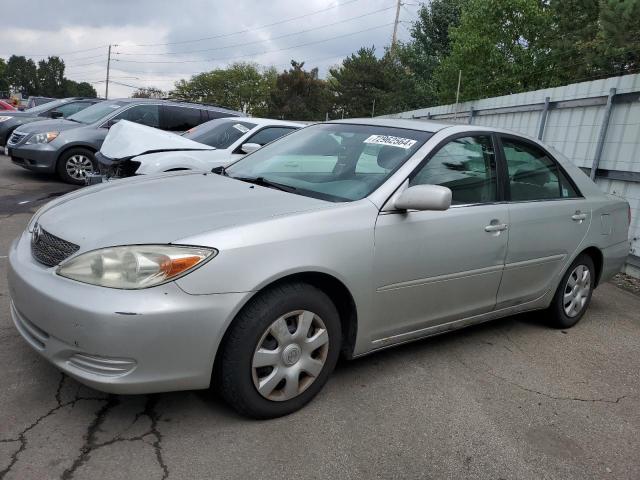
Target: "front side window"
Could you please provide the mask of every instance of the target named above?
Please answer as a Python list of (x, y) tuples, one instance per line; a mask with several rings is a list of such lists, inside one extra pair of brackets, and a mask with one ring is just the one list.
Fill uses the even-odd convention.
[(436, 151), (424, 166), (420, 168), (410, 180), (410, 186), (428, 184), (444, 186), (452, 190), (452, 204), (478, 204), (495, 202), (497, 198), (497, 179), (495, 155), (491, 135), (478, 135), (458, 138), (447, 143)]
[(247, 156), (227, 168), (228, 175), (245, 181), (262, 179), (288, 187), (293, 193), (338, 202), (359, 200), (369, 195), (381, 185), (425, 143), (434, 133), (423, 131), (388, 127), (339, 123), (333, 124), (327, 123), (314, 125), (298, 130), (275, 142), (269, 144)]
[(202, 124), (184, 134), (185, 138), (219, 149), (226, 149), (256, 126), (256, 124), (248, 122), (225, 119), (219, 119)]
[(543, 150), (529, 142), (507, 138), (503, 138), (502, 142), (504, 154), (507, 166), (509, 179), (510, 197), (512, 201), (531, 201), (564, 198), (574, 198), (580, 196), (568, 180), (565, 173), (560, 169), (558, 163)]
[(270, 142), (279, 138), (291, 132), (295, 128), (289, 127), (268, 127), (261, 130), (248, 139), (247, 138), (246, 143), (255, 143), (263, 146)]
[(144, 125), (157, 128), (160, 126), (159, 117), (159, 106), (157, 105), (144, 104), (134, 106), (125, 110), (114, 118), (114, 120), (125, 120)]

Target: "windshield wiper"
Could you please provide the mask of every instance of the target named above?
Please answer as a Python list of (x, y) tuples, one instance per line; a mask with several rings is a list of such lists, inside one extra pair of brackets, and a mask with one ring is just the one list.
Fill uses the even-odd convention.
[(271, 181), (262, 177), (230, 177), (232, 178), (249, 183), (272, 188), (287, 192), (293, 192), (297, 190), (295, 187), (290, 186)]
[(82, 123), (77, 120), (73, 119), (69, 117), (65, 119), (76, 123)]

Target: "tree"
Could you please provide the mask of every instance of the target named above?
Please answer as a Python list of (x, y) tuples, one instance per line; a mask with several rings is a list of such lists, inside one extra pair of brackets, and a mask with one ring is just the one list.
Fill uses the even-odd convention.
[(37, 75), (37, 92), (39, 95), (51, 97), (59, 98), (65, 95), (64, 75), (65, 65), (63, 61), (55, 55), (54, 57), (50, 57), (46, 60), (41, 60), (38, 62)]
[(411, 31), (412, 41), (399, 46), (397, 51), (400, 61), (415, 77), (418, 101), (422, 106), (432, 104), (436, 99), (436, 94), (433, 76), (435, 70), (450, 53), (450, 42), (449, 31), (451, 27), (455, 27), (459, 24), (462, 7), (466, 4), (466, 0), (434, 0), (429, 3), (422, 5), (418, 12), (418, 21), (413, 24)]
[(274, 68), (265, 69), (254, 63), (237, 62), (224, 69), (218, 69), (196, 75), (189, 80), (181, 80), (176, 83), (173, 95), (184, 100), (199, 101), (221, 105), (238, 110), (256, 116), (262, 116), (266, 114), (271, 91), (275, 84), (277, 74)]
[(598, 37), (601, 41), (600, 52), (606, 63), (606, 67), (620, 74), (637, 72), (640, 67), (640, 0), (601, 0), (600, 5), (599, 19), (600, 31)]
[(167, 97), (167, 93), (156, 87), (144, 87), (138, 89), (132, 94), (132, 98), (144, 98), (161, 99)]
[(324, 120), (331, 107), (331, 95), (327, 87), (327, 82), (319, 78), (317, 67), (309, 71), (303, 69), (305, 63), (292, 60), (290, 69), (278, 74), (274, 87), (271, 91), (270, 96), (268, 113), (271, 117), (293, 120)]
[(64, 94), (61, 96), (68, 97), (80, 97), (95, 98), (97, 97), (97, 93), (94, 87), (90, 84), (86, 82), (81, 82), (79, 83), (69, 79), (65, 78), (63, 82), (64, 88)]
[(0, 97), (9, 97), (9, 83), (7, 77), (7, 64), (3, 58), (0, 58)]
[(37, 68), (34, 61), (23, 56), (12, 55), (7, 63), (6, 76), (10, 89), (14, 91), (19, 92), (26, 96), (36, 94), (37, 92)]
[(375, 47), (364, 48), (344, 59), (340, 66), (330, 69), (329, 84), (331, 90), (334, 94), (334, 109), (348, 117), (359, 117), (391, 113), (421, 106), (422, 100), (419, 93), (415, 76), (399, 62), (393, 50), (387, 50), (382, 58), (378, 59), (375, 54)]
[(546, 3), (536, 0), (469, 0), (463, 6), (459, 26), (450, 28), (451, 52), (435, 70), (437, 96), (441, 103), (455, 102), (458, 73), (462, 71), (462, 82), (461, 99), (465, 100), (514, 93), (542, 87), (549, 83), (545, 76), (549, 52), (545, 48), (545, 34), (550, 28), (550, 16)]

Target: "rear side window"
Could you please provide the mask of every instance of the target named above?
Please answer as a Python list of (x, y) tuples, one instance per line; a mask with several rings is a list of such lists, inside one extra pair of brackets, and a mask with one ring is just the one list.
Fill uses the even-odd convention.
[(196, 108), (185, 107), (170, 105), (161, 107), (162, 114), (161, 127), (164, 130), (179, 132), (184, 132), (202, 123), (207, 118), (203, 118), (201, 110)]
[(159, 119), (159, 105), (141, 104), (143, 105), (137, 105), (127, 109), (113, 119), (122, 119), (152, 127), (159, 128), (160, 124)]
[(497, 171), (492, 139), (488, 134), (457, 138), (447, 143), (438, 150), (423, 167), (419, 169), (410, 181), (411, 186), (415, 185), (430, 184), (448, 187), (452, 192), (452, 204), (478, 204), (495, 202), (497, 198)]
[(229, 113), (220, 111), (212, 110), (203, 110), (203, 114), (205, 115), (205, 119), (208, 115), (208, 119), (211, 120), (221, 118), (227, 118), (237, 116)]
[(289, 127), (268, 127), (261, 130), (249, 138), (245, 143), (255, 143), (260, 145), (264, 145), (285, 135), (296, 129)]
[(527, 141), (508, 138), (502, 138), (503, 149), (508, 171), (510, 194), (511, 201), (531, 201), (564, 198), (575, 198), (579, 195), (555, 160), (550, 157), (545, 151)]

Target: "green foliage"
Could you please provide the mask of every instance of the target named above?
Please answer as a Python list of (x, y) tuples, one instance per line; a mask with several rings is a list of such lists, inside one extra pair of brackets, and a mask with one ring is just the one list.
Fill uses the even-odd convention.
[(12, 55), (7, 62), (6, 75), (6, 80), (12, 90), (20, 92), (24, 95), (34, 95), (38, 93), (37, 86), (37, 68), (34, 61), (23, 56)]
[(38, 95), (57, 98), (59, 98), (66, 95), (64, 77), (65, 63), (58, 57), (50, 57), (46, 60), (42, 60), (38, 62), (37, 75)]
[(147, 87), (145, 88), (140, 88), (135, 91), (131, 96), (133, 98), (144, 98), (161, 99), (167, 97), (167, 93), (156, 87)]
[(6, 76), (7, 62), (2, 58), (0, 58), (0, 98), (3, 96), (9, 96), (9, 84)]
[(196, 75), (189, 80), (181, 80), (176, 83), (173, 95), (184, 100), (197, 101), (216, 104), (245, 112), (254, 116), (264, 116), (267, 110), (271, 92), (276, 80), (276, 72), (274, 68), (264, 69), (253, 63), (235, 63), (224, 69), (218, 69)]
[(303, 69), (305, 63), (292, 60), (290, 69), (278, 74), (270, 93), (268, 115), (275, 118), (293, 120), (324, 120), (332, 105), (332, 100), (326, 81), (319, 79), (317, 67), (309, 71)]

